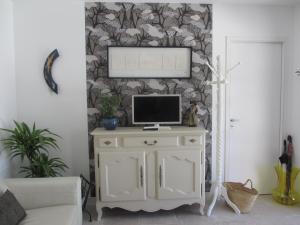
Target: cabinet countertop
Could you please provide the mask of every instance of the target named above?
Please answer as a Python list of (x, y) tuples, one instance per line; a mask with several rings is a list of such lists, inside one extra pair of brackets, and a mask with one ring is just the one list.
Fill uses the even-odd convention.
[(154, 130), (148, 131), (143, 131), (143, 127), (119, 127), (115, 130), (106, 130), (103, 128), (97, 128), (90, 133), (90, 134), (94, 136), (97, 135), (115, 135), (134, 134), (136, 133), (148, 135), (151, 134), (166, 134), (179, 133), (177, 132), (184, 133), (207, 133), (207, 130), (204, 129), (199, 127), (176, 126), (173, 126), (172, 125), (171, 130), (162, 130), (152, 131)]

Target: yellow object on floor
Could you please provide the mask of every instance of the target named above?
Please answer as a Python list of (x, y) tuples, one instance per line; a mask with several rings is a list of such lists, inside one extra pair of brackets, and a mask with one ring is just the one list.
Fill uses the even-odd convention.
[(300, 195), (295, 190), (295, 181), (300, 171), (300, 169), (295, 167), (293, 167), (291, 171), (290, 178), (287, 179), (287, 172), (285, 168), (280, 164), (279, 164), (275, 166), (275, 170), (278, 178), (278, 184), (277, 188), (273, 189), (272, 193), (273, 199), (279, 203), (286, 205), (292, 205), (297, 203), (300, 202)]

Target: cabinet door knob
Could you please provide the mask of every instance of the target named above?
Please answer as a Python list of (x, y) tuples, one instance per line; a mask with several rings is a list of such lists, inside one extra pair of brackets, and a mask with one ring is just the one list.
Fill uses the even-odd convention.
[(151, 145), (155, 145), (157, 142), (157, 140), (154, 140), (153, 143), (148, 143), (147, 139), (146, 141), (145, 139), (144, 144), (151, 146)]
[(105, 141), (104, 144), (109, 145), (113, 142), (110, 141)]
[(192, 143), (195, 143), (196, 141), (196, 139), (190, 139), (191, 144)]

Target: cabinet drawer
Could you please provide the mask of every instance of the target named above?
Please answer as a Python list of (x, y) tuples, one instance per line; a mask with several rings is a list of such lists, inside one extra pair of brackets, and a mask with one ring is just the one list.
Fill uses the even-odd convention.
[(98, 138), (97, 143), (99, 147), (113, 148), (118, 147), (118, 144), (117, 137), (114, 137), (110, 138)]
[(184, 136), (184, 145), (189, 146), (196, 146), (203, 145), (202, 136)]
[(126, 137), (123, 139), (124, 147), (170, 147), (175, 146), (175, 147), (179, 145), (179, 137), (177, 136), (174, 136), (170, 137)]

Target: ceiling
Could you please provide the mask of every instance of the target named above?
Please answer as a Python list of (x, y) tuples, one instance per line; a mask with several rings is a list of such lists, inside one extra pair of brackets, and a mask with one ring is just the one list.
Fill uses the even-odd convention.
[(289, 5), (300, 4), (300, 0), (215, 0), (212, 2), (219, 3), (230, 3), (247, 4), (256, 4), (273, 5)]
[[(300, 0), (117, 0), (120, 2), (164, 2), (173, 3), (177, 2), (196, 3), (221, 3), (246, 4), (267, 5), (292, 5), (299, 4), (300, 6)], [(116, 0), (72, 0), (74, 1), (97, 2), (104, 2), (102, 1), (109, 2), (116, 2)], [(20, 1), (25, 1), (23, 0), (19, 0)], [(13, 0), (13, 1), (17, 1), (17, 0)], [(62, 0), (57, 0), (60, 1)]]

